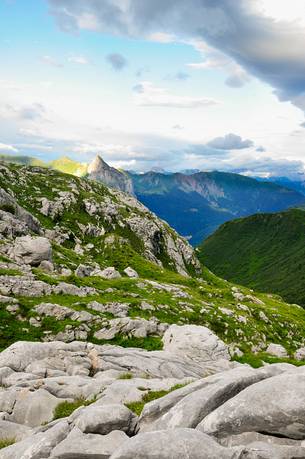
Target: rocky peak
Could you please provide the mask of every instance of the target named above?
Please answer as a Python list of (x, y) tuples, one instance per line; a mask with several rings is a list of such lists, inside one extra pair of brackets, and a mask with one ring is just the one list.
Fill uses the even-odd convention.
[(112, 188), (118, 189), (122, 191), (134, 195), (132, 181), (129, 176), (125, 173), (118, 170), (110, 166), (104, 161), (100, 155), (96, 155), (93, 161), (89, 164), (88, 169), (88, 174), (89, 178), (95, 180), (99, 181), (108, 186)]

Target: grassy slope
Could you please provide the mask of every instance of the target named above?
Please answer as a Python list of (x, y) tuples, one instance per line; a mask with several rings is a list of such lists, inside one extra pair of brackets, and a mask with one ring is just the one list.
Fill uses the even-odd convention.
[[(133, 233), (126, 233), (126, 228), (111, 225), (101, 218), (97, 221), (84, 212), (82, 204), (84, 199), (93, 196), (96, 200), (113, 197), (107, 188), (98, 183), (90, 182), (93, 192), (89, 192), (86, 185), (87, 181), (54, 171), (9, 165), (10, 174), (3, 176), (0, 185), (13, 191), (20, 204), (33, 213), (47, 229), (58, 225), (66, 231), (71, 231), (71, 238), (61, 245), (53, 245), (54, 261), (57, 267), (67, 267), (74, 269), (81, 263), (96, 262), (102, 267), (115, 265), (121, 272), (129, 265), (135, 268), (139, 273), (141, 278), (137, 280), (125, 278), (109, 281), (93, 277), (79, 278), (74, 275), (63, 277), (57, 274), (47, 275), (37, 269), (33, 270), (35, 278), (53, 285), (63, 281), (79, 286), (89, 286), (97, 288), (97, 295), (82, 298), (66, 295), (52, 295), (40, 298), (18, 297), (22, 320), (16, 320), (16, 316), (8, 312), (4, 305), (0, 306), (0, 348), (2, 349), (17, 340), (41, 340), (47, 330), (56, 333), (63, 330), (66, 325), (79, 326), (68, 319), (58, 321), (53, 318), (43, 318), (41, 327), (36, 328), (29, 323), (29, 318), (37, 316), (32, 307), (43, 302), (49, 302), (71, 307), (76, 310), (86, 310), (88, 302), (95, 300), (101, 303), (114, 302), (130, 303), (129, 316), (146, 318), (155, 317), (162, 322), (173, 323), (206, 325), (228, 344), (235, 344), (246, 353), (251, 352), (251, 348), (264, 341), (284, 344), (291, 353), (305, 341), (305, 311), (296, 306), (288, 305), (275, 295), (255, 294), (264, 304), (257, 304), (246, 298), (241, 302), (249, 308), (240, 307), (240, 301), (234, 298), (231, 284), (213, 275), (205, 267), (200, 279), (191, 277), (186, 278), (168, 269), (163, 269), (149, 262), (141, 256), (142, 244)], [(40, 204), (36, 200), (44, 196), (52, 200), (60, 190), (67, 190), (72, 182), (79, 190), (78, 201), (59, 218), (54, 220), (39, 213)], [(107, 232), (106, 236), (112, 234), (116, 237), (122, 236), (128, 241), (121, 246), (116, 238), (109, 247), (105, 242), (105, 236), (95, 237), (81, 236), (77, 222), (85, 223), (102, 224)], [(160, 349), (162, 345), (160, 337), (150, 337), (142, 339), (131, 338), (127, 336), (117, 336), (113, 342), (125, 346), (137, 346), (149, 349)], [(187, 298), (176, 297), (171, 293), (147, 284), (146, 279), (177, 285), (188, 294)], [(94, 247), (80, 256), (73, 251), (75, 243), (73, 234), (82, 239), (83, 244), (93, 243)], [(154, 310), (142, 310), (140, 304), (144, 300), (154, 306)], [(88, 341), (100, 342), (93, 338), (94, 328), (89, 333)], [(110, 319), (109, 313), (97, 313), (101, 318)], [(268, 319), (267, 323), (261, 320), (260, 315), (262, 310)], [(247, 288), (239, 288), (244, 295), (252, 294)], [(221, 308), (231, 309), (232, 313), (229, 317)], [(122, 213), (127, 212), (127, 208), (121, 208)], [(5, 262), (5, 256), (0, 261)], [(2, 275), (8, 274), (2, 271)]]
[(305, 211), (298, 209), (293, 209), (288, 211), (274, 214), (260, 214), (226, 223), (204, 242), (200, 248), (199, 254), (201, 261), (217, 274), (231, 281), (240, 283), (259, 290), (274, 292), (279, 294), (288, 301), (305, 305)]

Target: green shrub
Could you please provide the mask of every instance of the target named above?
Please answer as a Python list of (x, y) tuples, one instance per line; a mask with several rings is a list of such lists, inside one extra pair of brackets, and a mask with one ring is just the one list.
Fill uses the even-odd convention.
[(185, 386), (185, 384), (177, 384), (167, 391), (166, 390), (158, 391), (150, 391), (143, 395), (142, 400), (137, 402), (133, 402), (127, 403), (124, 405), (127, 407), (137, 415), (139, 416), (141, 413), (143, 409), (145, 404), (162, 397), (168, 394), (173, 391), (181, 388)]
[(82, 406), (87, 406), (94, 402), (95, 400), (90, 401), (83, 399), (85, 398), (79, 398), (81, 399), (77, 399), (72, 402), (68, 402), (66, 401), (59, 404), (55, 409), (53, 415), (53, 420), (54, 420), (70, 416), (76, 409)]

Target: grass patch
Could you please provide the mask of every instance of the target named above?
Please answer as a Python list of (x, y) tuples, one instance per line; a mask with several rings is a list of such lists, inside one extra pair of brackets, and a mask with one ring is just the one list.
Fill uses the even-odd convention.
[(53, 420), (54, 420), (70, 416), (74, 411), (80, 407), (85, 406), (92, 404), (95, 400), (90, 401), (83, 399), (77, 399), (76, 401), (70, 402), (65, 401), (61, 403), (55, 408), (53, 416)]
[(166, 390), (158, 391), (149, 391), (148, 393), (144, 394), (141, 401), (135, 402), (126, 403), (125, 406), (135, 413), (138, 417), (141, 413), (145, 405), (146, 404), (152, 401), (160, 398), (172, 392), (185, 386), (187, 384), (177, 384), (167, 391)]
[(133, 375), (130, 373), (125, 373), (121, 375), (120, 375), (118, 379), (121, 380), (129, 380), (133, 378)]
[(157, 337), (149, 336), (145, 338), (139, 338), (131, 337), (131, 338), (124, 336), (117, 335), (116, 337), (110, 340), (98, 340), (92, 337), (91, 341), (96, 344), (103, 344), (118, 345), (124, 347), (128, 347), (141, 348), (152, 351), (153, 350), (162, 350), (163, 344), (161, 338)]
[(297, 366), (305, 366), (305, 361), (300, 361), (290, 358), (280, 358), (272, 356), (266, 353), (261, 352), (255, 355), (254, 354), (246, 353), (242, 356), (233, 358), (233, 360), (237, 361), (243, 364), (248, 364), (254, 368), (262, 367), (264, 363), (274, 364), (277, 363), (288, 363)]
[(0, 449), (6, 448), (7, 447), (12, 445), (17, 441), (13, 438), (8, 438), (0, 440)]
[(21, 276), (23, 275), (22, 272), (16, 269), (0, 268), (0, 276)]

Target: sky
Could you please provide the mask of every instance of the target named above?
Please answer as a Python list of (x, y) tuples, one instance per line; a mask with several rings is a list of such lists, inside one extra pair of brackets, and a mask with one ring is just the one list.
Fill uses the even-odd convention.
[(189, 169), (234, 171), (249, 175), (265, 177), (272, 175), (304, 179), (305, 147), (305, 0), (187, 0), (43, 0), (0, 0), (0, 153), (32, 155), (48, 161), (64, 155), (82, 162), (89, 162), (98, 153), (113, 166), (143, 172), (156, 167), (174, 171)]

